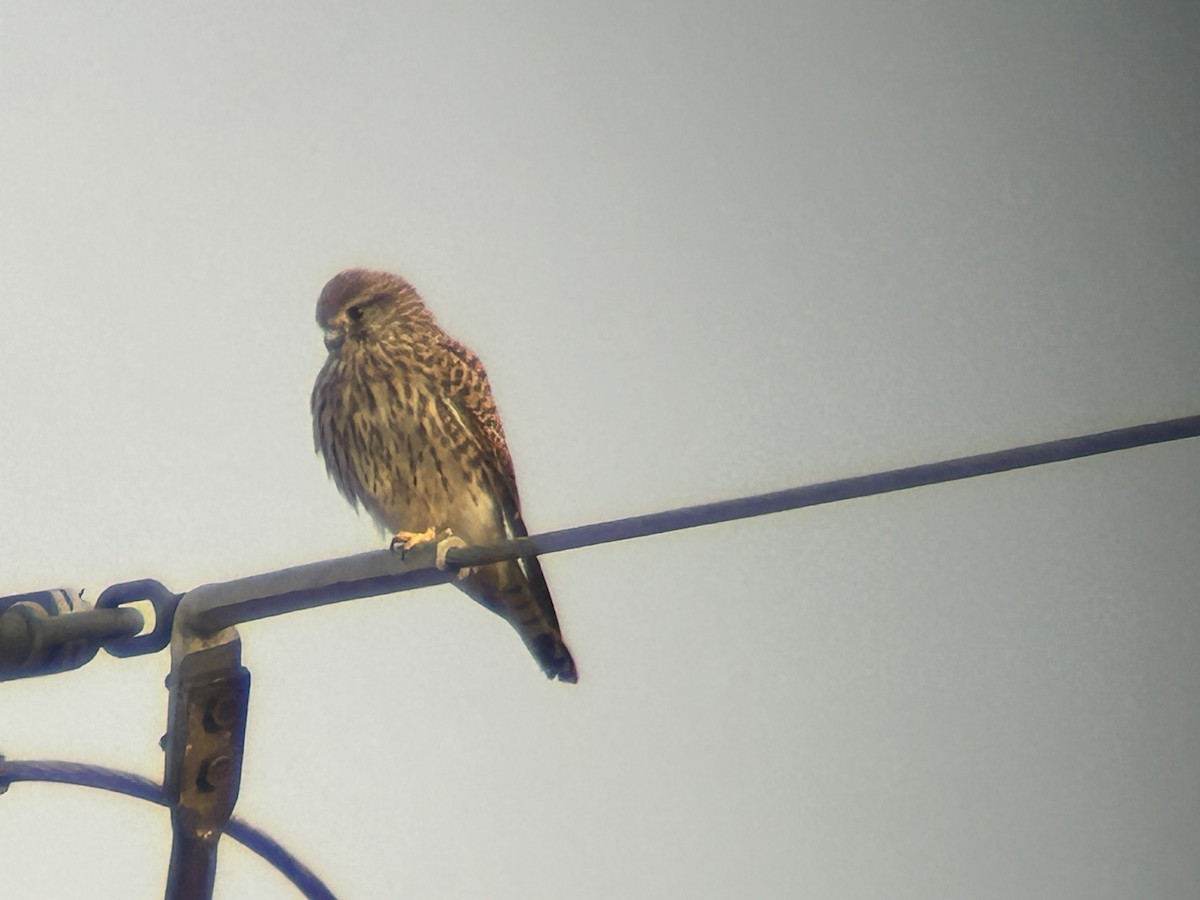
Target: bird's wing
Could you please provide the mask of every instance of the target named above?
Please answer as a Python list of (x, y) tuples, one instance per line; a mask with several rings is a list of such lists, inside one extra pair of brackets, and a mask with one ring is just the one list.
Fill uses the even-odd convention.
[(512, 520), (512, 524), (520, 527), (519, 497), (513, 464), (501, 422), (483, 364), (473, 352), (452, 338), (443, 335), (441, 345), (446, 354), (447, 399), (455, 413), (482, 454), (484, 462), (498, 478), (502, 504), (506, 519)]
[[(483, 364), (469, 349), (448, 336), (442, 336), (441, 342), (447, 356), (447, 397), (452, 409), (463, 423), (472, 439), (479, 447), (486, 465), (498, 476), (498, 490), (505, 526), (510, 538), (528, 537), (528, 531), (520, 512), (518, 491), (512, 459)], [(519, 561), (539, 606), (551, 627), (557, 632), (559, 624), (548, 587), (537, 556), (522, 557)]]

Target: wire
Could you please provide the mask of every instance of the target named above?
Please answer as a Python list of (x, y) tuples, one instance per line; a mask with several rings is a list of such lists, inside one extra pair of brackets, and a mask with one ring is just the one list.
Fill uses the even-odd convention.
[[(166, 806), (170, 805), (160, 785), (144, 777), (100, 766), (60, 761), (7, 761), (0, 757), (0, 794), (14, 781), (36, 781), (77, 785), (111, 791)], [(284, 875), (310, 900), (335, 900), (334, 895), (318, 877), (272, 838), (239, 818), (232, 817), (224, 832), (259, 855)]]
[(491, 545), (452, 549), (446, 553), (446, 562), (455, 566), (472, 566), (584, 547), (884, 493), (1134, 448), (1159, 443), (1200, 436), (1200, 415), (1018, 447), (811, 485), (775, 492), (569, 528)]
[[(1200, 436), (1200, 419), (1198, 415), (827, 482), (770, 493), (569, 528), (497, 544), (450, 549), (445, 560), (452, 566), (472, 566), (584, 547), (835, 502)], [(254, 615), (235, 615), (218, 626), (361, 596), (412, 588), (432, 582), (420, 571), (395, 574), (373, 572), (364, 577), (358, 568), (372, 565), (385, 551), (284, 570), (226, 584), (225, 588), (237, 587), (244, 603), (262, 604), (264, 609)], [(114, 791), (169, 806), (160, 786), (145, 778), (97, 766), (58, 762), (6, 762), (0, 756), (0, 794), (12, 781), (33, 780), (74, 784)], [(272, 864), (308, 897), (326, 900), (334, 896), (320, 880), (274, 840), (235, 817), (225, 831)], [(330, 570), (348, 567), (344, 579), (329, 579)], [(278, 591), (265, 588), (278, 579), (285, 583)], [(254, 582), (256, 589), (243, 588), (247, 582)]]
[[(435, 567), (433, 544), (418, 546), (408, 559), (382, 549), (202, 586), (187, 594), (182, 603), (190, 604), (191, 627), (208, 634), (233, 625), (363, 597), (402, 592), (450, 580), (455, 569), (545, 554), (850, 499), (1122, 450), (1156, 443), (1200, 436), (1200, 415), (1171, 420), (838, 480), (753, 496), (586, 525), (490, 545), (452, 548), (445, 554), (446, 572)], [(104, 592), (125, 600), (140, 596), (137, 586), (158, 582), (133, 582), (134, 592), (122, 592), (127, 585), (112, 586)], [(145, 646), (136, 652), (153, 652), (158, 646)]]

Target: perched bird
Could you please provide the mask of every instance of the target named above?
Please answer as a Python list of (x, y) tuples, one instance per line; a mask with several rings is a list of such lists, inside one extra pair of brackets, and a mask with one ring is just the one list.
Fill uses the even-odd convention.
[[(477, 356), (441, 329), (415, 289), (405, 279), (387, 272), (351, 269), (334, 276), (321, 291), (316, 314), (329, 355), (317, 378), (311, 399), (315, 443), (335, 484), (353, 506), (361, 505), (381, 527), (394, 534), (393, 547), (410, 548), (417, 543), (453, 535), (474, 546), (526, 535), (512, 461), (485, 371)], [(506, 619), (514, 627), (549, 678), (576, 683), (577, 669), (563, 639), (547, 584), (536, 556), (473, 568), (456, 584), (477, 602)]]

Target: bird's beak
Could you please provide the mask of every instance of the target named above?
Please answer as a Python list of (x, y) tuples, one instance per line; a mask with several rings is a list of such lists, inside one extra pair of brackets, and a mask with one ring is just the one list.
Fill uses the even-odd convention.
[(345, 336), (344, 332), (338, 329), (330, 329), (324, 332), (324, 344), (328, 351), (333, 351), (339, 348), (344, 341)]

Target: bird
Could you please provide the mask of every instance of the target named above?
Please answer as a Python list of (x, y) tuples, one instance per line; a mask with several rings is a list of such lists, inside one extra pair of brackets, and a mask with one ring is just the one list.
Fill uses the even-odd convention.
[[(322, 288), (315, 313), (328, 353), (311, 395), (314, 443), (334, 484), (352, 506), (365, 510), (380, 528), (393, 534), (391, 548), (403, 552), (422, 542), (439, 540), (439, 567), (449, 546), (487, 544), (529, 535), (521, 514), (515, 471), (486, 371), (478, 356), (442, 329), (414, 287), (402, 277), (389, 272), (355, 268), (339, 272)], [(575, 662), (565, 643), (545, 576), (536, 556), (461, 570), (457, 586), (482, 606), (504, 618), (513, 627), (548, 678), (575, 684), (578, 678)]]

